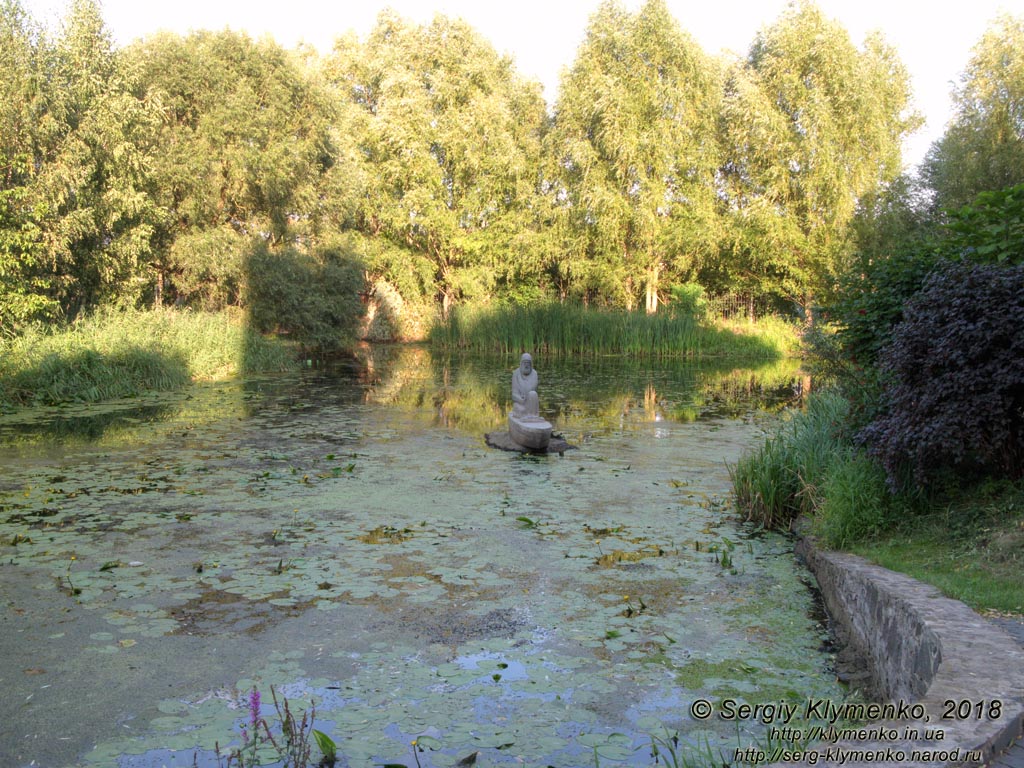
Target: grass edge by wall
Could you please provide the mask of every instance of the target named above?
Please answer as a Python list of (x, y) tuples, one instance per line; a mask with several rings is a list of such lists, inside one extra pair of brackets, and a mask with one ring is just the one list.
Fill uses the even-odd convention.
[(914, 493), (894, 494), (888, 490), (884, 469), (855, 444), (845, 430), (849, 404), (840, 394), (827, 390), (812, 394), (804, 411), (789, 412), (763, 440), (744, 455), (731, 470), (735, 501), (740, 514), (769, 528), (788, 530), (798, 517), (809, 519), (812, 533), (828, 548), (856, 553), (879, 565), (906, 574), (938, 588), (946, 596), (963, 601), (977, 611), (1024, 616), (1024, 483), (992, 480), (968, 486), (952, 485), (937, 491), (930, 497)]

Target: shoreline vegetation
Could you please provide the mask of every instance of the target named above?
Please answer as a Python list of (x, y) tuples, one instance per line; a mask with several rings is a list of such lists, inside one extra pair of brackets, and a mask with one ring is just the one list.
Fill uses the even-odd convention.
[[(0, 340), (0, 409), (78, 402), (93, 402), (180, 388), (192, 382), (214, 380), (250, 373), (286, 370), (299, 366), (305, 349), (293, 341), (252, 331), (243, 311), (208, 312), (163, 308), (148, 310), (103, 310), (64, 326), (33, 326), (14, 339)], [(640, 358), (657, 357), (776, 360), (799, 353), (797, 326), (774, 316), (755, 321), (699, 320), (692, 316), (657, 315), (588, 309), (554, 304), (535, 309), (491, 310), (461, 310), (446, 324), (437, 324), (428, 337), (432, 346), (441, 350), (516, 354), (527, 349), (548, 355), (620, 355)]]
[[(1024, 242), (1007, 240), (1000, 228), (979, 227), (975, 221), (969, 232), (974, 244), (958, 258), (936, 258), (933, 244), (919, 243), (902, 258), (868, 264), (861, 281), (836, 308), (838, 322), (834, 334), (807, 334), (811, 370), (819, 369), (828, 383), (815, 389), (802, 411), (790, 413), (763, 442), (741, 457), (731, 474), (740, 513), (768, 528), (791, 529), (798, 518), (809, 520), (811, 532), (828, 547), (853, 552), (930, 584), (979, 611), (1024, 617), (1024, 388), (1024, 341), (1019, 332), (1024, 320)], [(1022, 186), (998, 197), (1000, 217), (1020, 222)]]
[(731, 472), (739, 512), (771, 529), (793, 529), (798, 519), (809, 520), (808, 530), (827, 547), (860, 555), (877, 564), (934, 586), (947, 596), (961, 601), (982, 614), (1024, 618), (1024, 481), (999, 478), (954, 479), (927, 489), (905, 487), (894, 491), (877, 461), (854, 443), (849, 429), (850, 403), (833, 389), (812, 394), (804, 411), (786, 413), (772, 434), (743, 456)]
[(12, 339), (0, 340), (0, 410), (75, 402), (95, 402), (181, 388), (193, 382), (217, 380), (249, 372), (284, 370), (297, 366), (299, 355), (295, 344), (249, 331), (243, 312), (206, 312), (163, 308), (140, 311), (101, 311), (65, 326), (34, 326)]
[[(32, 406), (51, 406), (65, 402), (92, 402), (180, 388), (192, 382), (222, 379), (246, 374), (296, 369), (305, 355), (297, 342), (250, 330), (245, 312), (225, 310), (210, 312), (163, 308), (146, 310), (100, 310), (67, 326), (34, 326), (12, 339), (0, 340), (0, 409), (9, 410)], [(516, 354), (527, 349), (550, 355), (621, 355), (631, 357), (677, 357), (687, 359), (777, 359), (799, 353), (798, 327), (777, 317), (765, 317), (756, 322), (719, 320), (699, 321), (693, 316), (602, 310), (554, 304), (535, 309), (489, 310), (466, 309), (453, 313), (451, 323), (435, 325), (428, 338), (433, 347), (446, 351), (494, 352)]]
[(513, 354), (530, 351), (536, 354), (582, 356), (618, 355), (633, 358), (668, 357), (699, 359), (723, 357), (777, 359), (799, 353), (799, 333), (796, 325), (779, 317), (767, 316), (753, 321), (703, 317), (698, 313), (663, 312), (651, 315), (635, 311), (589, 308), (577, 304), (554, 302), (540, 305), (493, 308), (457, 307), (446, 321), (434, 324), (428, 336), (433, 346), (445, 350), (466, 350), (484, 353)]

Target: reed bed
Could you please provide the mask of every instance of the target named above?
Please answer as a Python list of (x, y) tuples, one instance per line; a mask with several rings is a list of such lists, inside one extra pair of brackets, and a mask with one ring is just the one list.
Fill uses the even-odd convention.
[(850, 405), (842, 396), (826, 391), (810, 397), (805, 410), (795, 413), (758, 447), (742, 456), (731, 472), (734, 491), (739, 508), (746, 516), (768, 528), (787, 528), (796, 517), (802, 514), (812, 515), (822, 502), (822, 485), (831, 466), (847, 458), (849, 441), (843, 436), (844, 424)]
[(796, 329), (778, 318), (752, 323), (702, 323), (689, 314), (660, 313), (652, 315), (636, 312), (591, 309), (572, 304), (552, 303), (538, 306), (502, 308), (456, 308), (446, 321), (436, 324), (429, 335), (432, 344), (446, 350), (467, 350), (485, 353), (515, 354), (527, 351), (543, 355), (587, 356), (618, 355), (632, 357), (676, 357), (689, 358), (736, 357), (777, 359), (793, 352), (798, 345)]
[(279, 369), (293, 366), (293, 354), (284, 345), (248, 331), (241, 313), (210, 313), (166, 309), (145, 311), (103, 311), (62, 327), (32, 327), (16, 338), (0, 341), (0, 403), (9, 407), (97, 401), (135, 395), (142, 392), (175, 389), (192, 381), (222, 378), (245, 371)]

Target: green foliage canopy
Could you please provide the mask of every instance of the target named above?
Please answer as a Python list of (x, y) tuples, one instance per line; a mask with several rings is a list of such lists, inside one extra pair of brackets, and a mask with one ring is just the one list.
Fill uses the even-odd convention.
[[(538, 185), (541, 139), (546, 120), (539, 84), (519, 78), (509, 58), (501, 56), (467, 24), (438, 16), (430, 24), (417, 27), (385, 11), (364, 45), (350, 39), (340, 41), (326, 71), (347, 107), (349, 124), (356, 128), (355, 161), (345, 166), (346, 175), (355, 172), (357, 196), (348, 207), (355, 227), (364, 237), (385, 242), (367, 250), (378, 257), (369, 264), (374, 273), (410, 288), (422, 297), (438, 298), (445, 315), (457, 300), (489, 300), (501, 282), (519, 279), (535, 258), (529, 233), (535, 226), (534, 195)], [(505, 256), (512, 249), (518, 258)]]
[(332, 111), (325, 92), (301, 59), (268, 40), (254, 41), (247, 36), (227, 30), (220, 32), (194, 32), (186, 37), (164, 33), (135, 44), (127, 53), (145, 86), (139, 96), (157, 108), (161, 119), (150, 159), (153, 198), (162, 215), (155, 235), (150, 277), (157, 286), (157, 303), (165, 289), (180, 301), (219, 306), (239, 302), (246, 253), (264, 243), (276, 247), (294, 244), (314, 230), (320, 182), (333, 158), (329, 129)]
[(990, 25), (977, 45), (957, 87), (953, 91), (955, 114), (943, 137), (932, 146), (922, 168), (923, 175), (935, 193), (935, 210), (958, 209), (972, 202), (979, 193), (999, 190), (1024, 183), (1024, 17), (1003, 15)]
[(716, 244), (718, 233), (714, 177), (719, 161), (715, 124), (719, 93), (718, 68), (669, 14), (662, 0), (648, 0), (636, 14), (628, 14), (615, 0), (606, 0), (593, 16), (575, 62), (563, 80), (549, 143), (553, 189), (561, 211), (565, 236), (555, 271), (571, 292), (603, 294), (611, 303), (632, 308), (642, 294), (647, 312), (655, 312), (664, 278), (684, 280), (692, 275), (701, 257)]
[(759, 32), (746, 61), (733, 67), (728, 78), (721, 117), (729, 161), (724, 168), (725, 191), (733, 218), (732, 247), (739, 279), (763, 290), (766, 286), (798, 303), (812, 320), (815, 302), (829, 298), (836, 275), (848, 251), (851, 221), (859, 198), (901, 172), (901, 139), (917, 125), (918, 118), (910, 112), (909, 77), (891, 48), (878, 35), (869, 36), (862, 49), (855, 48), (843, 26), (826, 18), (815, 4), (803, 1), (791, 5), (776, 23)]
[[(791, 300), (811, 312), (834, 297), (837, 274), (849, 267), (866, 276), (893, 253), (920, 252), (916, 239), (934, 237), (934, 211), (921, 203), (928, 191), (900, 177), (900, 141), (915, 125), (906, 73), (892, 50), (876, 35), (857, 48), (844, 29), (808, 0), (795, 2), (756, 38), (746, 59), (728, 65), (707, 56), (669, 14), (663, 0), (648, 0), (635, 13), (610, 0), (598, 6), (550, 115), (536, 83), (521, 78), (513, 64), (466, 24), (439, 16), (423, 26), (384, 12), (368, 38), (342, 37), (328, 58), (230, 31), (158, 34), (120, 50), (113, 46), (96, 0), (73, 0), (62, 28), (52, 35), (33, 21), (19, 0), (0, 0), (0, 331), (10, 334), (33, 319), (64, 319), (100, 305), (180, 304), (211, 309), (249, 302), (272, 262), (259, 254), (288, 255), (295, 274), (334, 275), (331, 243), (346, 241), (339, 280), (356, 298), (370, 284), (386, 281), (419, 310), (436, 305), (445, 315), (457, 304), (529, 304), (548, 298), (654, 311), (676, 286), (697, 282), (712, 294), (728, 292)], [(1003, 16), (979, 43), (958, 90), (958, 119), (930, 155), (925, 175), (939, 205), (956, 204), (948, 246), (998, 261), (1014, 261), (1020, 218), (1001, 200), (964, 196), (967, 189), (999, 194), (1020, 170), (1023, 21)], [(895, 264), (893, 281), (924, 273)], [(903, 289), (897, 285), (879, 314), (890, 313)]]

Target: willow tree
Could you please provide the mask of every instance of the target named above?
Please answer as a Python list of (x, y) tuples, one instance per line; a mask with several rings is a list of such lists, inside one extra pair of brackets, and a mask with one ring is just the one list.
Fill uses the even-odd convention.
[(564, 274), (577, 273), (577, 283), (631, 309), (642, 295), (648, 313), (657, 311), (659, 291), (670, 280), (688, 276), (717, 238), (714, 175), (719, 161), (715, 125), (719, 91), (718, 68), (672, 18), (662, 0), (648, 0), (636, 15), (626, 12), (616, 1), (606, 0), (591, 19), (574, 64), (563, 78), (548, 149), (554, 165), (555, 190), (566, 220), (567, 245), (558, 269)]
[(150, 163), (154, 199), (161, 210), (150, 274), (159, 304), (165, 280), (178, 299), (216, 306), (239, 301), (247, 254), (260, 245), (276, 249), (308, 241), (319, 205), (319, 182), (334, 158), (328, 131), (330, 104), (303, 59), (267, 39), (256, 41), (244, 34), (227, 30), (219, 32), (193, 32), (186, 37), (164, 32), (136, 44), (125, 53), (140, 75), (140, 96), (157, 107), (161, 118)]
[(73, 309), (116, 300), (135, 302), (139, 297), (139, 277), (152, 251), (152, 240), (160, 213), (152, 195), (150, 167), (155, 132), (159, 117), (154, 105), (136, 96), (136, 73), (114, 45), (97, 0), (73, 0), (55, 49), (57, 79), (50, 85), (59, 95), (54, 103), (66, 122), (67, 131), (59, 151), (41, 174), (50, 213), (56, 217), (56, 225), (48, 228), (47, 242), (56, 270), (63, 302)]
[(338, 165), (359, 194), (345, 206), (350, 224), (367, 239), (372, 271), (410, 291), (439, 302), (443, 316), (460, 300), (486, 300), (498, 290), (500, 276), (509, 274), (530, 248), (521, 235), (534, 227), (541, 138), (546, 118), (539, 84), (521, 79), (509, 58), (500, 55), (466, 23), (438, 16), (428, 25), (414, 25), (386, 11), (363, 44), (351, 38), (340, 40), (328, 69), (333, 82), (354, 112), (346, 111), (346, 124), (355, 131), (356, 158)]
[(1024, 18), (1004, 15), (992, 23), (974, 49), (969, 63), (953, 93), (954, 116), (943, 137), (931, 147), (923, 167), (923, 175), (935, 193), (935, 203), (938, 208), (957, 208), (969, 204), (980, 192), (1001, 190), (1024, 182)]
[(800, 306), (811, 323), (815, 302), (827, 298), (849, 249), (852, 220), (860, 197), (901, 173), (901, 141), (920, 121), (911, 111), (909, 77), (893, 50), (875, 33), (858, 50), (841, 24), (826, 18), (814, 3), (803, 0), (791, 4), (775, 23), (759, 32), (745, 61), (737, 64), (728, 75), (722, 115), (722, 129), (728, 160), (723, 169), (723, 190), (732, 212), (732, 273), (749, 287), (783, 296)]
[(146, 146), (156, 114), (132, 94), (132, 74), (114, 47), (95, 0), (74, 0), (57, 34), (49, 37), (30, 21), (17, 3), (7, 1), (0, 8), (0, 102), (0, 173), (0, 286), (4, 292), (0, 323), (67, 313), (108, 300), (131, 299), (138, 267), (148, 256), (157, 213), (149, 195)]
[(17, 0), (4, 0), (0, 5), (0, 332), (8, 331), (29, 319), (55, 314), (59, 308), (49, 289), (46, 273), (46, 261), (33, 201), (34, 180), (51, 142), (46, 139), (55, 121), (48, 114), (46, 95), (35, 85), (46, 80), (47, 55), (40, 31)]

